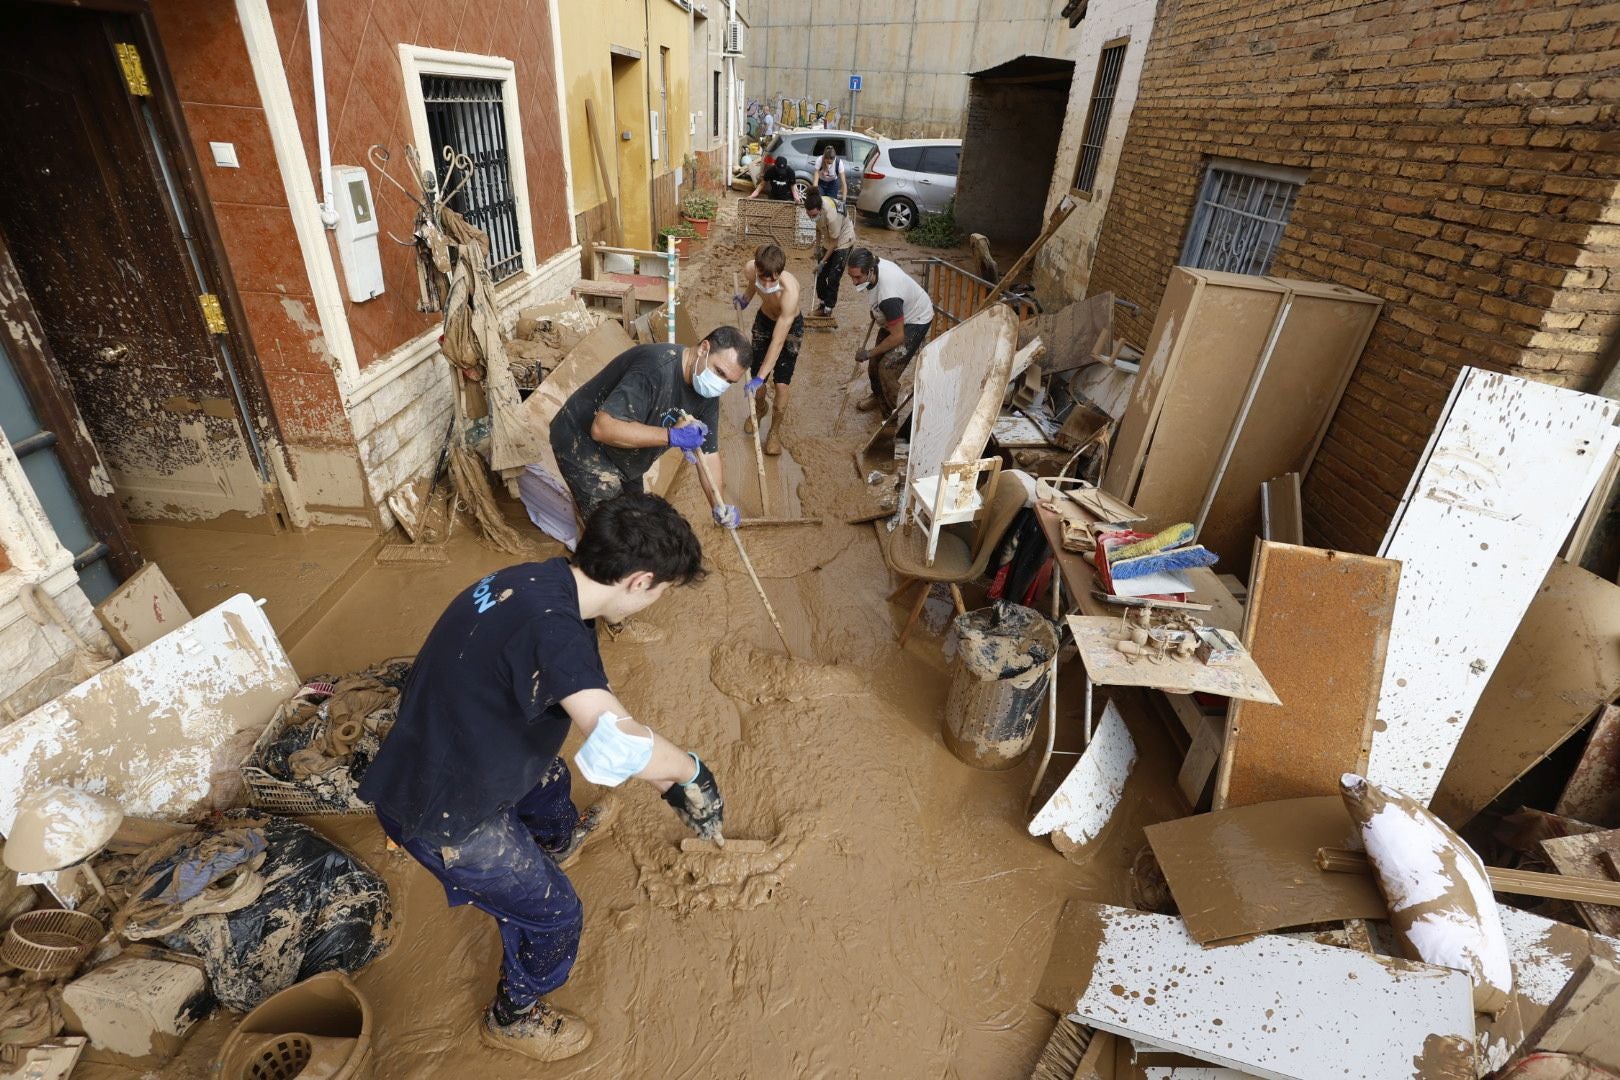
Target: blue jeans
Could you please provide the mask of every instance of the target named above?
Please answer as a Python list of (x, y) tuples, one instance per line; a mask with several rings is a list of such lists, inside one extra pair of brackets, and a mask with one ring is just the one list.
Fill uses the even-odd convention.
[(834, 200), (839, 206), (841, 213), (843, 205), (839, 197), (839, 183), (836, 179), (831, 181), (825, 180), (818, 180), (818, 188), (821, 194), (825, 198)]
[(472, 904), (497, 919), (503, 950), (501, 970), (502, 989), (514, 1004), (523, 1007), (565, 983), (576, 957), (584, 910), (568, 879), (547, 851), (564, 849), (579, 818), (571, 800), (571, 774), (560, 756), (532, 791), (511, 808), (492, 816), (459, 845), (444, 848), (421, 839), (402, 840), (397, 824), (378, 813), (383, 831), (444, 884), (449, 905)]

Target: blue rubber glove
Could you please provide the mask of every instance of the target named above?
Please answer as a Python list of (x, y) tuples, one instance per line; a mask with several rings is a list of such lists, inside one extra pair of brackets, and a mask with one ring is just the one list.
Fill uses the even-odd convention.
[(747, 392), (751, 394), (756, 392), (763, 386), (765, 381), (764, 378), (752, 377), (747, 384)]
[(740, 512), (737, 506), (723, 504), (713, 508), (712, 515), (716, 524), (727, 528), (734, 529), (738, 527), (740, 520)]
[(747, 298), (742, 293), (734, 293), (732, 300), (733, 304), (739, 311), (747, 308), (748, 302)]
[(700, 421), (692, 421), (686, 425), (668, 428), (668, 442), (670, 446), (687, 451), (693, 451), (701, 448), (708, 435), (708, 427)]

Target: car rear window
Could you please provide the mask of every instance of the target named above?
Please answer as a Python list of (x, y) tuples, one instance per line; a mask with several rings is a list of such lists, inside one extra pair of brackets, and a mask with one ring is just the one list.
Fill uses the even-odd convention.
[(895, 147), (888, 150), (888, 158), (893, 167), (910, 171), (919, 171), (923, 147)]
[(862, 172), (872, 172), (880, 149), (874, 145), (867, 152), (862, 165)]
[(955, 176), (959, 170), (960, 146), (931, 146), (924, 149), (920, 171), (935, 174)]

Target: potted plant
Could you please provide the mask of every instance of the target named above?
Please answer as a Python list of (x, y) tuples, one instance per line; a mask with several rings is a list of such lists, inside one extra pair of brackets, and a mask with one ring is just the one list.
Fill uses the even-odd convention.
[(693, 191), (686, 196), (681, 205), (681, 215), (684, 221), (690, 225), (699, 237), (707, 237), (718, 206), (715, 198), (700, 191)]
[(698, 239), (699, 233), (690, 225), (683, 222), (660, 229), (658, 236), (660, 251), (666, 250), (670, 238), (675, 239), (675, 247), (678, 259), (684, 264), (689, 254), (692, 242)]

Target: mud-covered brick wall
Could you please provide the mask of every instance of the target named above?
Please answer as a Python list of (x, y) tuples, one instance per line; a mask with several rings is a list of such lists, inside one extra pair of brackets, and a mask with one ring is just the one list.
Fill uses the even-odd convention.
[(1475, 365), (1573, 387), (1589, 383), (1602, 340), (1616, 328), (1620, 299), (1608, 280), (1620, 266), (1620, 131), (1614, 126), (1620, 93), (1620, 4), (1549, 0), (1168, 0), (1159, 13), (1087, 291), (1112, 290), (1142, 305), (1139, 317), (1122, 316), (1121, 332), (1143, 345), (1184, 238), (1206, 159), (1218, 155), (1310, 170), (1271, 272), (1283, 276), (1337, 282), (1381, 296), (1387, 304), (1305, 486), (1306, 525), (1311, 541), (1362, 553), (1376, 549), (1461, 365)]

